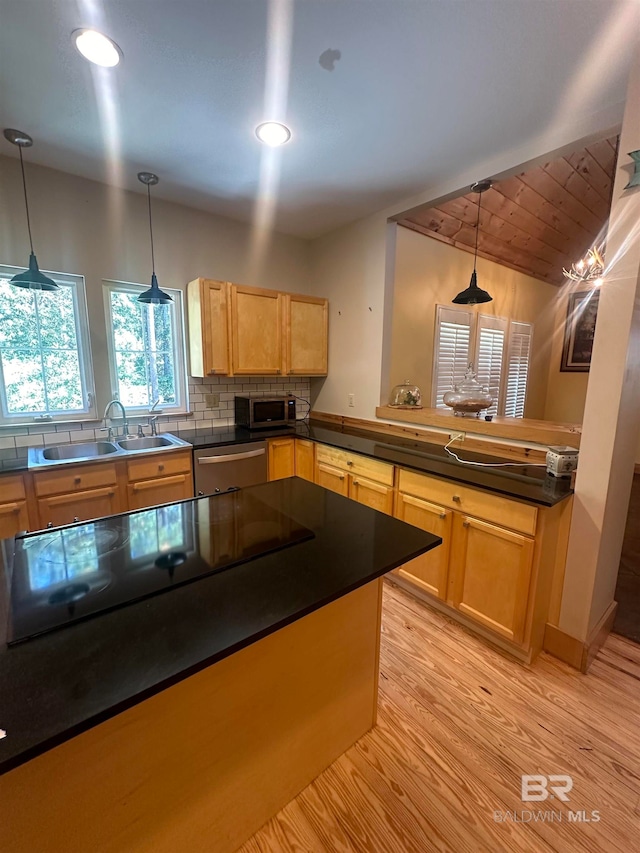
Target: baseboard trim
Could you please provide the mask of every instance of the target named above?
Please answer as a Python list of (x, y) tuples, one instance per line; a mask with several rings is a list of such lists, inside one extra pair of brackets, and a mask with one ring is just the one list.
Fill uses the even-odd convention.
[(544, 636), (543, 650), (565, 662), (584, 673), (586, 673), (611, 630), (613, 625), (618, 604), (613, 600), (585, 642), (564, 632), (556, 626), (547, 623)]

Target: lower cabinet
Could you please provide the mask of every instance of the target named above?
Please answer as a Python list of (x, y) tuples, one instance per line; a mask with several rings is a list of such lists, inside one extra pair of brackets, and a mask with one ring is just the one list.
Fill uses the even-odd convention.
[(295, 475), (314, 483), (315, 455), (315, 443), (306, 439), (295, 438)]
[(56, 527), (78, 521), (84, 521), (115, 514), (121, 510), (115, 487), (110, 486), (105, 488), (47, 497), (38, 499), (38, 513), (42, 527), (49, 525)]
[(191, 450), (130, 459), (127, 464), (128, 483), (127, 488), (127, 502), (129, 510), (137, 510), (161, 504), (174, 502), (194, 497), (191, 458)]
[(21, 475), (11, 475), (0, 478), (0, 540), (13, 537), (19, 532), (29, 529), (29, 517), (25, 486)]
[(69, 524), (75, 521), (85, 521), (123, 511), (116, 467), (114, 463), (99, 463), (95, 464), (71, 465), (34, 473), (33, 480), (40, 528)]
[(451, 570), (451, 602), (456, 609), (499, 634), (516, 643), (523, 641), (528, 604), (534, 552), (534, 542), (532, 538), (488, 522), (455, 513)]
[(295, 460), (295, 439), (290, 437), (268, 439), (268, 478), (270, 481), (294, 476), (296, 472)]
[(388, 463), (380, 462), (361, 455), (340, 449), (318, 444), (316, 448), (315, 482), (319, 485), (387, 514), (393, 514), (394, 486), (394, 466)]
[(413, 496), (399, 493), (397, 499), (395, 517), (442, 538), (442, 545), (423, 555), (405, 564), (397, 571), (398, 575), (410, 581), (428, 593), (445, 601), (447, 595), (448, 575), (453, 515), (452, 511)]

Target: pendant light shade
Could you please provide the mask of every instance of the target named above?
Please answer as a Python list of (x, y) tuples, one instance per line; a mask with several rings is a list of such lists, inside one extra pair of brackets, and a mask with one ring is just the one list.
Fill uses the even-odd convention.
[(37, 259), (33, 249), (27, 194), (22, 149), (33, 145), (33, 139), (26, 133), (13, 129), (8, 128), (4, 130), (4, 135), (7, 140), (18, 147), (19, 151), (27, 222), (30, 245), (29, 267), (24, 272), (17, 274), (10, 279), (10, 284), (23, 288), (46, 291), (53, 291), (58, 290), (58, 286), (54, 280), (42, 273), (39, 269)]
[(152, 267), (151, 287), (139, 295), (137, 301), (149, 304), (167, 304), (173, 301), (172, 297), (160, 289), (155, 272), (154, 250), (152, 224), (150, 193), (150, 185), (156, 185), (159, 181), (158, 175), (148, 172), (140, 172), (137, 176), (139, 181), (147, 186), (150, 235)]
[(479, 194), (477, 219), (476, 228), (476, 237), (474, 255), (474, 267), (469, 286), (458, 294), (452, 301), (455, 304), (474, 305), (492, 301), (492, 296), (486, 291), (478, 287), (477, 282), (477, 274), (476, 269), (478, 245), (478, 239), (481, 203), (481, 193), (485, 191), (491, 187), (491, 181), (487, 180), (483, 180), (473, 184), (471, 190)]

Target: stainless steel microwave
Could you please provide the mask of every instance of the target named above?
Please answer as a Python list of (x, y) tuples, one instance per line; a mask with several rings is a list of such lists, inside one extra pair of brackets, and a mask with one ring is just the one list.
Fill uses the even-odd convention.
[(296, 400), (293, 396), (257, 397), (235, 396), (235, 421), (236, 425), (252, 429), (269, 428), (281, 426), (294, 426), (296, 419)]

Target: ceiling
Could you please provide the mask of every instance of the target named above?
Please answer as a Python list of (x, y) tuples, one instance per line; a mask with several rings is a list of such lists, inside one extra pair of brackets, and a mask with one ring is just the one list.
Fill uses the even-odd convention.
[[(143, 192), (134, 175), (143, 168), (161, 175), (155, 195), (248, 222), (256, 215), (256, 199), (274, 202), (274, 228), (309, 238), (397, 202), (443, 180), (452, 180), (465, 167), (514, 150), (549, 128), (590, 124), (606, 105), (620, 122), (634, 34), (635, 0), (397, 0), (101, 0), (0, 0), (0, 117), (3, 127), (17, 127), (36, 139), (28, 160), (89, 178)], [(118, 42), (125, 56), (117, 69), (98, 69), (81, 58), (70, 41), (72, 29), (95, 26)], [(274, 153), (256, 141), (254, 127), (265, 118), (279, 118), (292, 126), (293, 140)], [(333, 66), (320, 58), (327, 50), (341, 52)], [(0, 153), (14, 157), (17, 151), (2, 139)]]
[[(617, 136), (592, 144), (565, 157), (556, 159), (513, 177), (496, 182), (482, 194), (478, 235), (478, 255), (557, 286), (567, 281), (561, 270), (584, 256), (588, 248), (604, 240), (610, 207), (617, 148)], [(398, 222), (406, 227), (473, 253), (475, 246), (479, 194), (471, 193), (430, 208), (416, 209)]]

